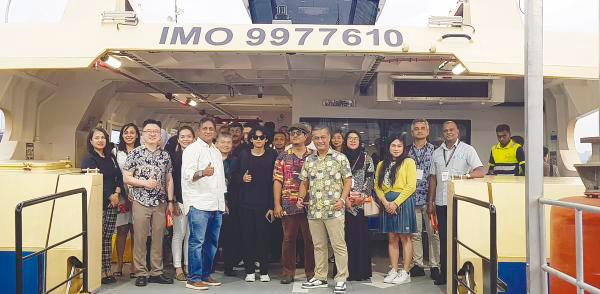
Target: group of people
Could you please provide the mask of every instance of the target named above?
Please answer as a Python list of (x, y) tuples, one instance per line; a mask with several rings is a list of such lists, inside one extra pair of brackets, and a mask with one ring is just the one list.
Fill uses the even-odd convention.
[[(448, 121), (443, 124), (444, 143), (437, 147), (428, 142), (429, 124), (426, 119), (415, 119), (411, 125), (411, 140), (402, 134), (389, 136), (381, 162), (376, 162), (365, 150), (360, 131), (334, 132), (327, 127), (299, 123), (276, 132), (270, 128), (256, 124), (246, 126), (236, 123), (218, 128), (216, 122), (207, 117), (200, 120), (197, 131), (187, 125), (179, 128), (172, 145), (164, 148), (165, 140), (161, 138), (161, 122), (149, 119), (143, 123), (141, 131), (132, 123), (123, 126), (118, 145), (111, 149), (107, 131), (95, 127), (88, 135), (88, 153), (81, 164), (82, 168), (98, 168), (103, 176), (103, 209), (102, 283), (113, 283), (122, 273), (125, 238), (129, 232), (133, 237), (133, 277), (137, 286), (145, 286), (149, 283), (171, 284), (174, 280), (163, 273), (163, 239), (168, 213), (173, 221), (172, 254), (177, 280), (186, 281), (186, 288), (202, 290), (222, 284), (211, 276), (217, 251), (221, 248), (226, 275), (235, 275), (233, 268), (243, 259), (247, 282), (258, 280), (269, 283), (270, 225), (279, 218), (283, 232), (281, 244), (282, 284), (293, 283), (295, 274), (297, 255), (303, 256), (306, 280), (301, 287), (307, 289), (328, 287), (328, 264), (332, 250), (336, 271), (334, 293), (345, 293), (347, 280), (364, 281), (372, 277), (368, 219), (365, 206), (377, 205), (380, 209), (378, 232), (387, 234), (390, 270), (384, 279), (386, 283), (401, 284), (410, 282), (412, 277), (425, 275), (427, 265), (436, 285), (446, 284), (446, 249), (448, 182), (457, 177), (469, 179), (483, 177), (486, 173), (475, 149), (460, 139), (460, 132), (456, 123)], [(508, 174), (510, 166), (515, 176), (524, 173), (524, 157), (521, 146), (510, 139), (510, 129), (501, 124), (497, 129), (499, 144), (491, 149), (489, 173)], [(119, 257), (116, 272), (111, 271), (112, 236), (117, 226), (116, 245)], [(428, 232), (429, 264), (424, 263), (421, 234)], [(148, 262), (146, 236), (152, 236)], [(298, 237), (302, 239), (303, 251), (296, 253)]]

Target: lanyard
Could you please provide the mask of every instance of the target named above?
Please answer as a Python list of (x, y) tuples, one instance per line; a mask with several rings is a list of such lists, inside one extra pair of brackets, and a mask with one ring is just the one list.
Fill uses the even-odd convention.
[(443, 153), (444, 157), (445, 167), (447, 168), (452, 159), (454, 154), (456, 150), (460, 144), (460, 140), (457, 145), (454, 146), (452, 152), (451, 151), (450, 156), (447, 160), (446, 157), (446, 149), (443, 149)]

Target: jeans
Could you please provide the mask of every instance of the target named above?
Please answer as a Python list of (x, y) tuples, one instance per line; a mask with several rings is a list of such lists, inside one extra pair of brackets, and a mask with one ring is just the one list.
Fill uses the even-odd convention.
[(217, 251), (217, 247), (222, 219), (222, 211), (203, 211), (191, 207), (188, 213), (189, 237), (188, 255), (189, 257), (188, 269), (189, 267), (188, 281), (195, 282), (206, 281), (212, 272), (215, 255)]

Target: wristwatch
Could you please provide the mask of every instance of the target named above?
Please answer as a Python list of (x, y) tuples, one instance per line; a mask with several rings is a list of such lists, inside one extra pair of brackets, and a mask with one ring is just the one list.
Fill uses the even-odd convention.
[(167, 200), (168, 203), (175, 203), (175, 200)]
[(345, 199), (343, 198), (338, 198), (343, 202), (344, 206), (346, 203)]

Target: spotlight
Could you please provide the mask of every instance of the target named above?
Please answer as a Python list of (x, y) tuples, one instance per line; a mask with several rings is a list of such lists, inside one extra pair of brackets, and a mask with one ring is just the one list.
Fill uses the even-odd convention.
[(260, 86), (258, 86), (258, 90), (257, 97), (259, 98), (263, 98), (263, 91), (264, 89), (262, 85)]
[(453, 74), (458, 75), (462, 74), (466, 69), (461, 63), (457, 63), (452, 70)]
[(197, 102), (194, 100), (190, 98), (187, 98), (186, 103), (188, 105), (192, 107), (193, 107), (197, 106)]
[(106, 55), (102, 57), (101, 56), (100, 60), (111, 68), (116, 69), (121, 67), (122, 63), (121, 61), (114, 57), (109, 55)]

